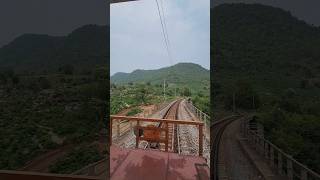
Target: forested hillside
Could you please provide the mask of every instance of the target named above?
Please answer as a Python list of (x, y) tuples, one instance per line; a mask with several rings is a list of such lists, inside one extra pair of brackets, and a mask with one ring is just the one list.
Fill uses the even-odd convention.
[(15, 72), (20, 73), (34, 73), (39, 74), (48, 72), (52, 73), (62, 69), (66, 66), (71, 65), (76, 68), (76, 71), (82, 71), (84, 72), (88, 69), (100, 64), (106, 64), (107, 58), (109, 55), (109, 50), (106, 46), (107, 38), (110, 30), (105, 26), (91, 25), (86, 25), (75, 30), (68, 35), (59, 37), (35, 34), (25, 34), (18, 37), (10, 43), (0, 48), (0, 69), (14, 69)]
[(163, 87), (164, 79), (166, 82), (166, 92), (167, 100), (172, 100), (178, 97), (191, 97), (194, 103), (205, 112), (209, 114), (209, 110), (210, 74), (209, 70), (206, 69), (197, 64), (191, 63), (179, 63), (175, 65), (155, 70), (136, 70), (131, 73), (117, 73), (111, 77), (112, 86), (111, 88), (112, 92), (111, 99), (111, 114), (118, 113), (121, 109), (148, 103), (152, 104), (163, 101)]
[(51, 172), (70, 173), (104, 157), (105, 150), (96, 146), (101, 132), (105, 131), (106, 126), (107, 96), (109, 86), (108, 75), (109, 69), (107, 65), (108, 45), (108, 28), (104, 26), (88, 25), (75, 30), (65, 37), (54, 37), (46, 35), (27, 34), (19, 37), (12, 42), (0, 49), (0, 169), (20, 169), (35, 158), (53, 150), (61, 150), (64, 154), (58, 159), (49, 159), (53, 163), (48, 167), (42, 167)]
[(179, 63), (172, 66), (159, 69), (155, 70), (136, 70), (131, 73), (117, 73), (111, 77), (112, 83), (119, 84), (126, 84), (130, 82), (133, 83), (143, 83), (159, 84), (163, 84), (164, 78), (170, 84), (174, 84), (181, 87), (186, 86), (194, 91), (198, 91), (204, 88), (208, 90), (210, 79), (210, 71), (204, 68), (199, 65), (192, 63)]
[(319, 131), (320, 123), (320, 28), (307, 24), (281, 9), (257, 4), (224, 4), (211, 9), (211, 34), (212, 64), (213, 68), (212, 75), (213, 80), (211, 86), (213, 90), (214, 107), (213, 111), (217, 113), (224, 110), (230, 110), (232, 106), (232, 97), (235, 93), (236, 105), (238, 110), (247, 111), (257, 110), (259, 121), (264, 125), (266, 137), (285, 151), (314, 170), (320, 172), (320, 135)]

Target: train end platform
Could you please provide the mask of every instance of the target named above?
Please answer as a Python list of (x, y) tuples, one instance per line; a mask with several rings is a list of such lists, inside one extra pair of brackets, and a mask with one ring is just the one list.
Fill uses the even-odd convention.
[(209, 175), (210, 171), (208, 165), (203, 157), (195, 156), (180, 155), (175, 153), (165, 152), (157, 150), (147, 149), (148, 150), (138, 149), (125, 149), (115, 146), (110, 146), (110, 170), (111, 180), (139, 180), (143, 179), (162, 180), (164, 179), (169, 180), (175, 180), (179, 179), (184, 180), (208, 180), (210, 179)]

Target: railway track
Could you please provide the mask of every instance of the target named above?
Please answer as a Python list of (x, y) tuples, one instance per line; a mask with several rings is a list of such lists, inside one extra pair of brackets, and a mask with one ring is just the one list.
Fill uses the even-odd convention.
[[(185, 125), (178, 125), (177, 128), (177, 140), (178, 149), (177, 153), (187, 155), (193, 155), (197, 156), (199, 153), (199, 149), (198, 145), (199, 145), (198, 131), (198, 127)], [(201, 121), (197, 119), (196, 118), (188, 108), (186, 101), (185, 101), (180, 104), (179, 117), (179, 118), (183, 119), (187, 119), (191, 121)], [(209, 161), (209, 157), (211, 156), (207, 155), (211, 153), (209, 152), (210, 146), (209, 141), (204, 137), (203, 140), (204, 149), (203, 154), (204, 152), (203, 157), (207, 158), (207, 162)]]
[[(178, 150), (177, 132), (178, 130), (176, 126), (174, 124), (168, 123), (168, 151), (175, 152), (179, 151)], [(162, 118), (165, 119), (178, 119), (178, 112), (180, 104), (182, 100), (176, 100), (166, 112)], [(166, 128), (166, 124), (162, 123), (159, 123), (157, 127)], [(157, 147), (164, 151), (165, 147), (158, 144)]]
[(222, 152), (219, 152), (219, 148), (222, 136), (224, 131), (230, 123), (231, 123), (235, 120), (241, 117), (242, 116), (236, 115), (235, 115), (223, 119), (212, 124), (210, 129), (212, 136), (210, 137), (213, 137), (211, 141), (211, 155), (213, 156), (213, 160), (211, 166), (213, 169), (211, 176), (215, 180), (219, 180), (219, 170), (221, 165), (219, 160), (219, 156), (220, 156)]

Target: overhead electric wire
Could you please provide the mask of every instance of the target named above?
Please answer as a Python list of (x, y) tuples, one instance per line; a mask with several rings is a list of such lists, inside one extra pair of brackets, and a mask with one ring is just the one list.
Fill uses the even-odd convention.
[[(171, 49), (170, 41), (167, 29), (166, 20), (165, 15), (164, 11), (165, 13), (163, 6), (163, 0), (160, 0), (161, 7), (163, 16), (163, 20), (164, 24), (163, 22), (164, 26), (165, 32), (166, 35), (169, 48), (169, 50), (172, 50)], [(170, 51), (170, 54), (173, 55), (171, 53), (173, 52)]]
[[(159, 5), (158, 0), (156, 0), (156, 1), (158, 12), (160, 19), (162, 30), (162, 31), (164, 38), (165, 44), (169, 58), (169, 59), (171, 63), (172, 59), (169, 46), (169, 42), (165, 25), (164, 18), (162, 18), (162, 17)], [(162, 8), (163, 10), (163, 7)]]
[[(163, 35), (169, 59), (170, 66), (174, 65), (173, 64), (173, 60), (171, 52), (171, 47), (168, 34), (167, 27), (166, 23), (164, 10), (163, 6), (163, 2), (164, 1), (160, 0), (161, 4), (161, 8), (163, 17), (162, 18), (161, 13), (159, 5), (158, 0), (156, 0), (156, 1), (158, 12), (160, 19), (162, 30)], [(165, 97), (165, 93), (166, 79), (164, 79), (164, 100), (166, 99)], [(167, 75), (170, 80), (170, 75), (171, 73), (170, 68)]]

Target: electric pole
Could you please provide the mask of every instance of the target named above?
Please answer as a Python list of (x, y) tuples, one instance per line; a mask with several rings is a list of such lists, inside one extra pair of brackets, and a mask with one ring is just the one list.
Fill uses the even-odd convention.
[(176, 86), (175, 89), (175, 97), (177, 97), (176, 92)]
[(164, 85), (163, 83), (164, 91), (164, 102), (166, 99), (165, 93), (166, 87), (166, 83), (164, 78)]
[(235, 103), (235, 93), (233, 93), (233, 111), (235, 114), (235, 108), (236, 110)]
[(253, 108), (255, 111), (255, 96), (253, 94)]

